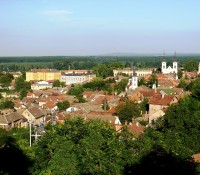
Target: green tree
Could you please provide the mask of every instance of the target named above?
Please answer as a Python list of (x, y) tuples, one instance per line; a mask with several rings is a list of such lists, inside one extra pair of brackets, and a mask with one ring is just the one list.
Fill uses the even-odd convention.
[(125, 147), (124, 142), (119, 142), (119, 136), (112, 127), (105, 123), (97, 120), (93, 120), (86, 122), (80, 118), (66, 120), (63, 125), (59, 125), (51, 126), (47, 128), (46, 133), (37, 143), (34, 147), (35, 153), (35, 161), (34, 165), (32, 169), (32, 174), (98, 174), (122, 174), (124, 168), (127, 160), (124, 160)]
[(156, 74), (152, 74), (148, 82), (147, 81), (147, 85), (151, 88), (153, 87), (153, 84), (156, 84), (156, 88), (158, 86), (158, 82), (157, 75)]
[(120, 94), (120, 93), (125, 91), (125, 89), (128, 83), (128, 79), (126, 78), (127, 79), (123, 79), (118, 83), (114, 86), (114, 90), (118, 93), (116, 94)]
[(124, 64), (123, 64), (119, 62), (111, 62), (108, 66), (109, 68), (113, 70), (113, 69), (117, 69), (118, 68), (123, 69), (125, 67)]
[(59, 110), (66, 110), (70, 105), (69, 101), (65, 100), (66, 101), (60, 102), (57, 103), (57, 108), (58, 106)]
[(179, 69), (178, 72), (178, 79), (181, 79), (183, 75), (182, 70)]
[(20, 92), (22, 89), (26, 89), (27, 91), (31, 89), (31, 87), (30, 82), (25, 81), (25, 79), (21, 76), (17, 78), (16, 77), (15, 83), (15, 87), (16, 91)]
[(84, 90), (82, 85), (76, 85), (72, 87), (71, 88), (68, 92), (69, 95), (75, 95), (76, 96), (82, 94)]
[(190, 72), (198, 70), (198, 63), (199, 65), (198, 61), (194, 60), (190, 60), (186, 62), (183, 67), (184, 67), (184, 70)]
[(93, 69), (97, 76), (98, 77), (106, 78), (107, 77), (111, 75), (109, 74), (113, 72), (110, 72), (110, 69), (104, 64), (98, 64), (97, 66), (93, 68)]
[(128, 100), (124, 101), (126, 102), (120, 102), (116, 108), (118, 116), (120, 120), (123, 124), (127, 121), (128, 122), (132, 122), (132, 120), (136, 118), (141, 116), (141, 109), (139, 104), (134, 101)]
[(147, 84), (143, 76), (138, 82), (138, 86), (146, 85), (144, 86), (148, 85)]
[(183, 79), (181, 79), (177, 87), (180, 88), (184, 88), (182, 89), (187, 90), (187, 86), (188, 86), (185, 80)]
[(1, 92), (0, 95), (0, 99), (4, 98), (3, 97)]
[(60, 87), (61, 83), (59, 80), (55, 80), (53, 83), (53, 87)]
[(13, 79), (14, 79), (13, 75), (9, 73), (5, 73), (7, 74), (2, 74), (0, 77), (0, 82), (2, 85), (3, 86), (8, 87)]
[(0, 107), (0, 109), (11, 108), (9, 109), (14, 109), (14, 103), (13, 102), (9, 100), (4, 100), (6, 101), (1, 102)]

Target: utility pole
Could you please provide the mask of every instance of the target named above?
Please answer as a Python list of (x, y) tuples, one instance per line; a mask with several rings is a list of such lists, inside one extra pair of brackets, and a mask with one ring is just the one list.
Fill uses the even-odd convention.
[(29, 119), (29, 125), (30, 129), (29, 127), (30, 132), (29, 130), (30, 134), (30, 139), (29, 137), (30, 141), (30, 148), (32, 144), (31, 141), (31, 135), (32, 137), (31, 132), (31, 119)]

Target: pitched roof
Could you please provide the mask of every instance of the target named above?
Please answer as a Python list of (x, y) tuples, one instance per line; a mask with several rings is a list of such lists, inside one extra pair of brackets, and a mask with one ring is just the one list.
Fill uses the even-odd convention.
[(44, 116), (45, 115), (44, 112), (37, 107), (34, 107), (27, 110), (36, 118), (36, 119)]
[(13, 113), (5, 115), (1, 115), (0, 118), (0, 124), (9, 124), (16, 121), (20, 120), (22, 117), (18, 112), (13, 112)]
[(169, 105), (172, 101), (173, 103), (173, 99), (176, 97), (172, 95), (155, 95), (149, 99), (149, 104), (160, 105)]
[(140, 92), (143, 96), (145, 98), (149, 98), (155, 95), (156, 94), (160, 94), (160, 92), (153, 90), (141, 90)]

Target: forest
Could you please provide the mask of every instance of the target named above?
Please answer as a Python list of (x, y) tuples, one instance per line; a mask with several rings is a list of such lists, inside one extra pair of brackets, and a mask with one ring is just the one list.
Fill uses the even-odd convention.
[(159, 68), (161, 65), (161, 61), (165, 60), (166, 61), (170, 63), (175, 60), (179, 63), (179, 67), (181, 67), (187, 62), (191, 60), (196, 61), (196, 62), (200, 61), (200, 55), (180, 55), (176, 56), (164, 56), (166, 57), (160, 56), (49, 56), (27, 57), (0, 57), (0, 70), (3, 71), (27, 71), (31, 69), (40, 68), (52, 68), (60, 70), (63, 69), (77, 69), (75, 70), (82, 69), (91, 69), (95, 67), (99, 64), (103, 64), (107, 65), (112, 62), (118, 62), (122, 63), (125, 67), (130, 67), (134, 66), (138, 68)]

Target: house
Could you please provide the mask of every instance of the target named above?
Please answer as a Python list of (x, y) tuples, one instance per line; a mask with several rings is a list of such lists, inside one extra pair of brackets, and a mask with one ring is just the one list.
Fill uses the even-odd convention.
[(46, 118), (45, 112), (40, 109), (37, 107), (32, 107), (34, 108), (27, 109), (21, 114), (29, 121), (31, 120), (32, 123), (36, 125), (40, 125), (40, 124), (45, 122), (45, 118)]
[(47, 81), (41, 81), (43, 82), (34, 83), (36, 84), (31, 84), (31, 89), (34, 90), (38, 90), (49, 89), (53, 88), (53, 84), (51, 83), (45, 82)]
[(80, 110), (79, 108), (75, 107), (74, 108), (73, 106), (68, 108), (67, 107), (66, 112), (74, 112)]
[(27, 98), (37, 98), (37, 99), (41, 96), (42, 96), (43, 93), (41, 92), (28, 92), (27, 94)]
[(157, 94), (155, 95), (149, 99), (149, 123), (152, 123), (153, 120), (158, 120), (156, 119), (164, 115), (165, 112), (164, 112), (169, 106), (170, 105), (178, 103), (178, 97), (177, 97), (174, 95), (163, 95)]
[(2, 115), (0, 115), (0, 127), (5, 129), (9, 129), (15, 127), (23, 127), (23, 123), (21, 114), (20, 114), (17, 112), (13, 112), (8, 114)]

